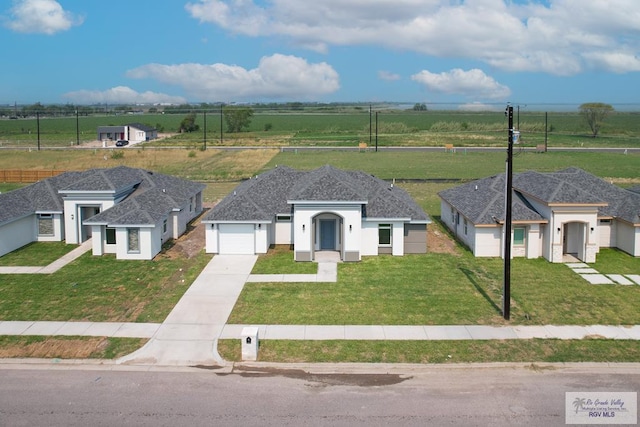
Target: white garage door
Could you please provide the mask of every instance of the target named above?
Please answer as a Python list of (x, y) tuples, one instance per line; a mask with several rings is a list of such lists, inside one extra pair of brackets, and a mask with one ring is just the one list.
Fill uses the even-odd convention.
[(255, 254), (255, 242), (254, 224), (220, 224), (219, 235), (220, 250), (219, 251), (220, 254)]

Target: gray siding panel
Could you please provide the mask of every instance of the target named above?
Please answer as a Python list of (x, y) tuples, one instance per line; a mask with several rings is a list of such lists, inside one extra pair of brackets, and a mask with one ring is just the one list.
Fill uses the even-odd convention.
[(312, 255), (310, 251), (296, 251), (295, 254), (295, 261), (307, 262), (311, 262), (312, 260)]
[(404, 254), (418, 254), (427, 252), (427, 224), (404, 224)]
[(358, 251), (345, 251), (344, 256), (344, 262), (356, 262), (360, 261), (360, 252)]

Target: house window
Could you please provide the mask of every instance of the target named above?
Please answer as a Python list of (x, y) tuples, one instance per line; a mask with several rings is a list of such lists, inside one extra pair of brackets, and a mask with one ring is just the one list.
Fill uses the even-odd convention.
[(286, 215), (280, 214), (282, 215), (276, 215), (276, 221), (279, 222), (291, 222), (292, 218), (291, 219), (291, 215)]
[(189, 211), (192, 212), (193, 210), (193, 197), (191, 198), (190, 199)]
[(611, 220), (609, 219), (600, 219), (599, 223), (600, 222), (602, 224), (607, 224), (611, 223)]
[(106, 233), (106, 244), (107, 244), (111, 245), (116, 244), (116, 230), (113, 228), (106, 228), (105, 235)]
[(459, 212), (456, 212), (455, 220), (455, 224), (458, 225), (460, 224), (460, 216)]
[(391, 242), (392, 230), (391, 224), (379, 224), (379, 246), (391, 246)]
[(467, 235), (468, 230), (467, 221), (465, 218), (463, 221), (464, 230), (464, 234)]
[(127, 230), (127, 236), (128, 252), (133, 253), (140, 252), (139, 229), (137, 228), (131, 228)]
[(54, 236), (53, 214), (40, 214), (38, 217), (38, 234), (41, 236)]
[(167, 219), (164, 219), (163, 222), (163, 233), (166, 233), (167, 231)]
[(525, 228), (523, 227), (515, 227), (514, 229), (513, 238), (513, 242), (514, 246), (523, 246), (525, 241)]
[(451, 219), (452, 223), (455, 223), (455, 212), (453, 207), (451, 207)]

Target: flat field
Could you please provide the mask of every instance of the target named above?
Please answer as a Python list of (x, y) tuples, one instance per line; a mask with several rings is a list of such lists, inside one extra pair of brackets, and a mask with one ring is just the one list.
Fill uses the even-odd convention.
[[(180, 114), (100, 115), (73, 117), (41, 118), (39, 122), (34, 118), (12, 120), (0, 119), (0, 147), (36, 147), (39, 135), (41, 147), (62, 147), (76, 145), (79, 138), (81, 145), (96, 140), (97, 126), (118, 125), (136, 122), (152, 126), (172, 136), (149, 144), (157, 146), (203, 146), (206, 132), (207, 145), (296, 146), (316, 145), (321, 146), (353, 146), (363, 142), (374, 145), (375, 141), (381, 146), (441, 146), (445, 144), (460, 146), (496, 146), (504, 144), (507, 122), (502, 112), (415, 111), (383, 110), (370, 114), (365, 109), (337, 113), (256, 111), (248, 128), (242, 133), (226, 133), (226, 125), (217, 112), (208, 112), (205, 120), (204, 112), (198, 112), (196, 122), (201, 130), (191, 133), (177, 134), (180, 123), (186, 115)], [(547, 115), (547, 139), (550, 146), (604, 146), (640, 147), (640, 121), (636, 112), (616, 112), (606, 119), (598, 138), (591, 138), (587, 124), (578, 113), (552, 112)], [(545, 142), (545, 112), (521, 111), (517, 124), (523, 144), (534, 146)]]

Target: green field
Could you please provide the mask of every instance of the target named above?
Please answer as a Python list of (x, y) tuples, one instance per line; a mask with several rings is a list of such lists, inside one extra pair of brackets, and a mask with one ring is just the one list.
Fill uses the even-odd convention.
[[(479, 145), (492, 146), (505, 144), (507, 121), (502, 112), (412, 111), (386, 110), (378, 111), (377, 116), (364, 109), (352, 109), (347, 112), (277, 112), (270, 110), (257, 110), (246, 132), (220, 134), (221, 124), (219, 111), (211, 111), (206, 114), (207, 144), (274, 146), (319, 145), (353, 146), (361, 142), (373, 145), (377, 142), (379, 146), (437, 146), (452, 144), (462, 147)], [(44, 117), (39, 120), (40, 147), (59, 147), (75, 145), (79, 136), (81, 144), (96, 140), (97, 126), (126, 124), (137, 122), (155, 127), (173, 136), (150, 144), (158, 146), (202, 146), (204, 141), (205, 115), (199, 111), (196, 122), (201, 130), (187, 134), (175, 134), (185, 114), (141, 114), (97, 115), (49, 118)], [(617, 112), (607, 118), (597, 139), (591, 138), (586, 121), (577, 113), (550, 112), (547, 121), (549, 146), (611, 146), (640, 147), (640, 129), (639, 112)], [(38, 140), (38, 121), (34, 118), (0, 120), (0, 147), (36, 147)], [(523, 144), (530, 146), (545, 143), (545, 113), (522, 111), (517, 122), (521, 131)]]

